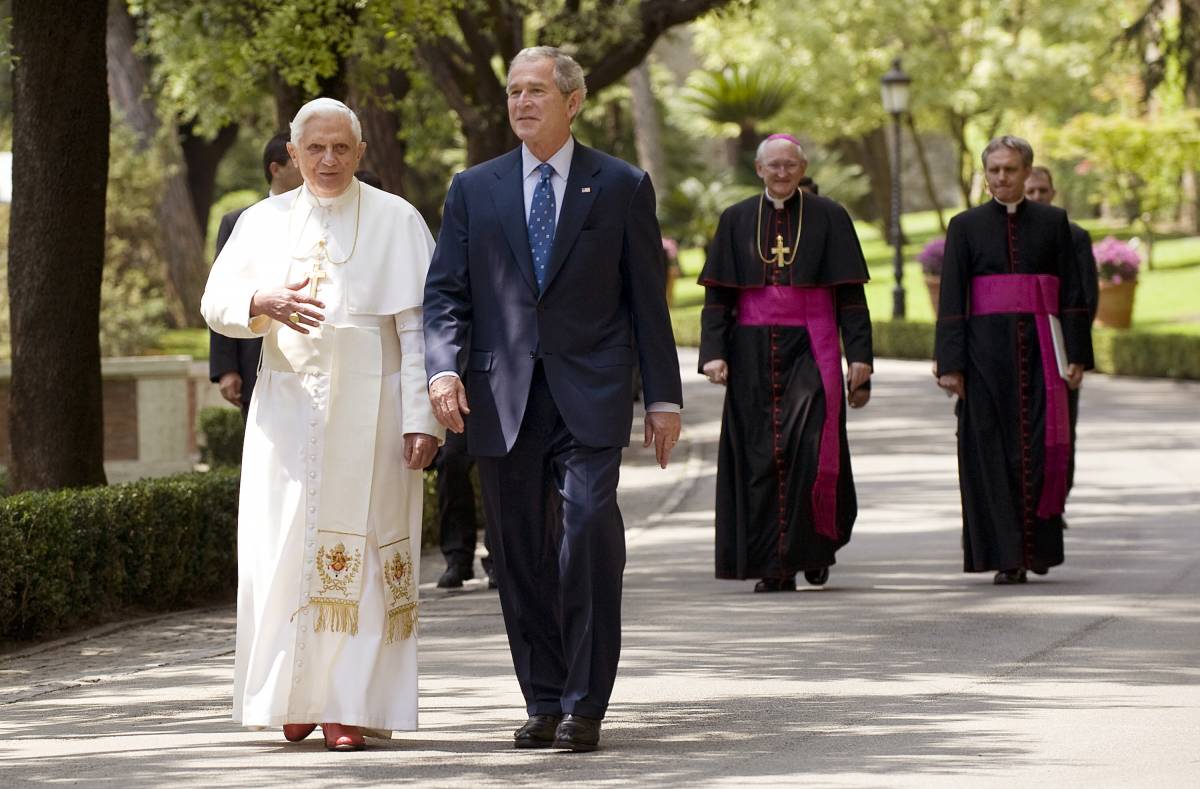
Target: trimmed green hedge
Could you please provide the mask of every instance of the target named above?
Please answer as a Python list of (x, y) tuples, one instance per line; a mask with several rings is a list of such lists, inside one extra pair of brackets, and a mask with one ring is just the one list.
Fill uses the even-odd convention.
[(220, 407), (207, 407), (200, 410), (198, 417), (199, 430), (203, 439), (200, 449), (201, 461), (212, 467), (223, 466), (240, 466), (244, 440), (244, 424), (240, 409)]
[[(1116, 375), (1200, 380), (1200, 336), (1097, 328), (1092, 331), (1096, 372)], [(934, 324), (925, 322), (879, 320), (872, 322), (874, 350), (876, 357), (925, 360), (932, 359), (934, 343)], [(677, 344), (695, 346), (699, 343), (698, 314), (694, 319), (689, 310), (673, 316)]]
[(1109, 329), (1095, 329), (1093, 333), (1093, 345), (1096, 369), (1101, 372), (1142, 377), (1158, 377), (1178, 379), (1200, 380), (1200, 336), (1192, 335), (1115, 330)]
[[(1093, 330), (1095, 370), (1102, 373), (1131, 376), (1200, 380), (1200, 336), (1179, 334), (1155, 333), (1097, 328)], [(875, 355), (883, 358), (932, 359), (935, 327), (929, 323), (894, 321), (874, 321), (873, 332)]]
[(222, 469), (111, 486), (23, 493), (0, 500), (0, 638), (29, 639), (94, 621), (133, 606), (153, 610), (168, 610), (220, 599), (233, 599), (237, 569), (236, 534), (239, 470)]

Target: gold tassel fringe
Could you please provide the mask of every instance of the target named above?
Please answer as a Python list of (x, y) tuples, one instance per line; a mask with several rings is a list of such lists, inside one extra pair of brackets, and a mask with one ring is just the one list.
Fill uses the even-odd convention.
[(387, 615), (387, 626), (385, 642), (390, 644), (398, 640), (405, 640), (412, 636), (416, 628), (418, 619), (417, 604), (414, 602), (402, 607), (389, 611)]
[(353, 601), (341, 601), (322, 600), (318, 601), (310, 601), (310, 605), (315, 605), (317, 609), (317, 617), (313, 628), (315, 632), (321, 632), (327, 628), (332, 632), (342, 632), (357, 636), (359, 624), (359, 614), (358, 603)]

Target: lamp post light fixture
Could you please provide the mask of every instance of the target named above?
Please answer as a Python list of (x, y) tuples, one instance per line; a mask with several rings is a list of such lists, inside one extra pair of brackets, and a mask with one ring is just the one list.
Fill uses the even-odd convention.
[(891, 216), (891, 235), (894, 248), (894, 265), (895, 286), (893, 290), (893, 319), (905, 319), (905, 292), (903, 284), (903, 243), (901, 227), (901, 117), (908, 110), (909, 88), (912, 80), (901, 68), (900, 58), (893, 60), (892, 68), (881, 77), (881, 92), (883, 108), (892, 116), (893, 122), (894, 141), (892, 161)]

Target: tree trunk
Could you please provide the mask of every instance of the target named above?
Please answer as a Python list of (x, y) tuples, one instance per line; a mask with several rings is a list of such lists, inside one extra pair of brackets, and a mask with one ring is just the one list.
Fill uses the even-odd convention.
[(388, 107), (388, 103), (402, 100), (411, 91), (411, 81), (406, 73), (398, 69), (391, 69), (387, 75), (386, 96), (367, 93), (353, 95), (354, 108), (359, 117), (362, 126), (364, 139), (368, 143), (362, 166), (379, 177), (385, 190), (404, 197), (412, 203), (412, 198), (406, 188), (406, 143), (398, 137), (401, 129), (398, 115)]
[(320, 97), (326, 97), (345, 102), (348, 97), (348, 86), (345, 60), (339, 55), (337, 61), (338, 69), (333, 75), (319, 80), (317, 94), (311, 94), (302, 86), (289, 84), (275, 73), (271, 81), (276, 110), (277, 125), (280, 130), (288, 130), (291, 121), (302, 106), (310, 100)]
[[(203, 326), (199, 306), (208, 269), (203, 250), (203, 236), (188, 186), (186, 167), (177, 137), (163, 141), (164, 166), (170, 171), (165, 179), (162, 201), (159, 207), (159, 227), (166, 264), (167, 302), (171, 322), (177, 326)], [(143, 149), (154, 145), (159, 132), (159, 125), (154, 105), (148, 97), (146, 68), (134, 51), (136, 40), (133, 23), (123, 0), (110, 0), (106, 38), (108, 74), (112, 99), (123, 117), (137, 133)]]
[(890, 241), (891, 181), (890, 160), (885, 128), (880, 128), (859, 138), (844, 138), (835, 142), (834, 147), (846, 160), (862, 167), (870, 185), (870, 191), (863, 197), (851, 203), (850, 207), (855, 214), (868, 221), (879, 222), (886, 238)]
[(936, 212), (941, 233), (945, 235), (947, 228), (942, 207), (933, 180), (931, 171), (922, 140), (916, 129), (912, 114), (907, 115), (907, 123), (922, 174), (927, 196)]
[(110, 116), (106, 80), (106, 0), (14, 0), (11, 37), (14, 58), (13, 97), (13, 198), (9, 242), (8, 280), (12, 337), (12, 372), (9, 413), (11, 486), (15, 491), (105, 483), (99, 333), (100, 286), (104, 257), (105, 210)]
[(662, 127), (657, 104), (651, 85), (649, 63), (645, 61), (629, 72), (627, 79), (631, 90), (631, 104), (635, 141), (640, 167), (649, 174), (657, 194), (664, 195), (668, 193), (670, 186), (667, 182), (666, 158), (662, 138)]
[(193, 134), (193, 128), (190, 124), (180, 128), (181, 147), (186, 167), (186, 181), (202, 241), (206, 238), (209, 215), (213, 203), (217, 170), (223, 158), (236, 141), (239, 131), (238, 124), (229, 124), (220, 129), (216, 137), (210, 140)]
[[(499, 0), (487, 3), (487, 12), (475, 13), (462, 8), (454, 12), (461, 37), (441, 36), (420, 44), (417, 54), (458, 119), (467, 142), (467, 165), (474, 165), (503, 154), (518, 144), (507, 120), (505, 84), (496, 71), (496, 60), (506, 65), (524, 45), (525, 4)], [(730, 0), (640, 0), (635, 7), (636, 19), (616, 30), (606, 30), (606, 36), (582, 36), (576, 58), (584, 69), (590, 95), (624, 78), (628, 71), (642, 62), (657, 39), (670, 28), (690, 21)], [(598, 29), (609, 4), (597, 4), (601, 7), (582, 12), (580, 2), (568, 2), (555, 14), (540, 20), (539, 43), (553, 43), (562, 37), (561, 30), (586, 31)], [(611, 33), (619, 33), (617, 46), (608, 45)]]

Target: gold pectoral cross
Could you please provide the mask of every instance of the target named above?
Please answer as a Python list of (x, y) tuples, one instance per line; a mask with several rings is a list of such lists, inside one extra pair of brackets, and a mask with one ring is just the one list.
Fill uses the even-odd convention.
[(320, 281), (329, 277), (329, 273), (321, 267), (322, 261), (326, 258), (325, 239), (318, 240), (318, 251), (312, 269), (308, 272), (309, 286), (309, 298), (316, 298)]
[(778, 266), (786, 266), (788, 263), (784, 256), (791, 252), (791, 248), (783, 245), (783, 239), (782, 235), (777, 235), (775, 247), (769, 250), (771, 254), (775, 257), (774, 263)]

